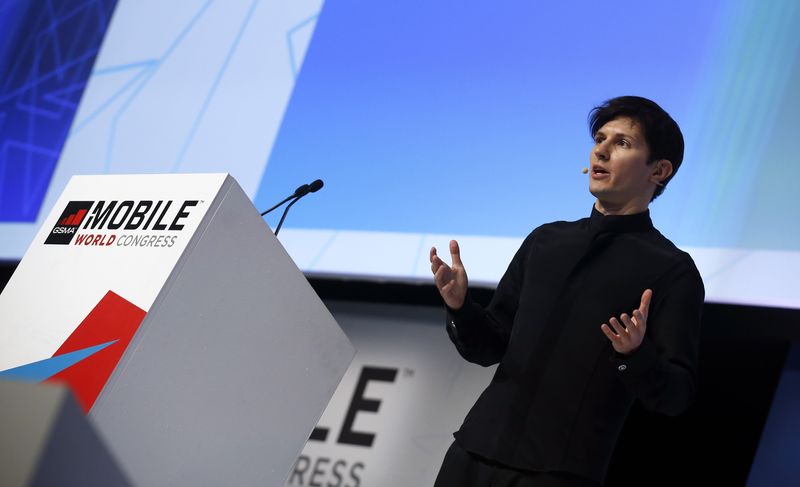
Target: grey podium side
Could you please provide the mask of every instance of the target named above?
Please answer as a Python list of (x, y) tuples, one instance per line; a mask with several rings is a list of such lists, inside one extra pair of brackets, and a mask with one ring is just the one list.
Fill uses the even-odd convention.
[(17, 382), (0, 381), (0, 484), (7, 487), (26, 486), (84, 486), (88, 487), (125, 486), (130, 485), (125, 476), (66, 387), (48, 384), (33, 384)]
[(307, 439), (355, 354), (352, 345), (237, 183), (228, 177), (89, 414), (135, 485), (282, 485)]

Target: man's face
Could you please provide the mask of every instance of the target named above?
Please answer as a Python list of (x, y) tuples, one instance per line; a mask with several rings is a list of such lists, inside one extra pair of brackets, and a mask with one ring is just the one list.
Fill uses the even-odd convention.
[(595, 143), (590, 153), (590, 192), (595, 196), (602, 207), (611, 208), (618, 208), (643, 205), (646, 209), (655, 187), (651, 181), (653, 167), (647, 164), (649, 157), (649, 148), (638, 124), (628, 117), (621, 117), (608, 122), (599, 129), (595, 135)]

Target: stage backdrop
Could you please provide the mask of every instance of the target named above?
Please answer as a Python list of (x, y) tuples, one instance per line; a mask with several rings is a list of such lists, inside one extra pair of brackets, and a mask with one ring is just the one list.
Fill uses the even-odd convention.
[(795, 176), (795, 141), (800, 130), (800, 3), (794, 0), (755, 2), (748, 0), (645, 2), (626, 0), (600, 6), (590, 0), (563, 3), (516, 0), (497, 2), (373, 2), (305, 0), (176, 0), (34, 1), (2, 4), (0, 64), (4, 74), (0, 94), (0, 258), (19, 259), (69, 177), (78, 173), (229, 172), (234, 175), (259, 207), (267, 207), (316, 177), (326, 180), (325, 188), (294, 207), (282, 240), (301, 268), (309, 273), (427, 281), (429, 248), (459, 237), (473, 284), (493, 285), (524, 236), (542, 222), (587, 216), (592, 202), (581, 167), (587, 163), (591, 142), (585, 123), (588, 110), (606, 99), (621, 94), (643, 95), (661, 103), (683, 127), (687, 147), (684, 165), (651, 210), (657, 227), (694, 256), (705, 280), (709, 301), (800, 307), (800, 287), (793, 284), (800, 269), (800, 179)]
[(453, 440), (452, 433), (458, 429), (469, 409), (489, 382), (495, 367), (486, 368), (463, 361), (449, 341), (444, 326), (444, 308), (393, 306), (356, 303), (327, 302), (329, 309), (358, 351), (354, 360), (287, 480), (286, 487), (314, 486), (345, 487), (432, 486), (446, 450)]

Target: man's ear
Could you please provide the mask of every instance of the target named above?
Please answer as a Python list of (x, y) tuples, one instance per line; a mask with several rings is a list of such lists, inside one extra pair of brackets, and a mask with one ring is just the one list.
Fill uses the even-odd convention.
[(673, 172), (673, 166), (670, 160), (664, 159), (660, 159), (653, 164), (653, 170), (651, 174), (650, 180), (658, 186), (664, 186), (664, 182), (669, 179)]

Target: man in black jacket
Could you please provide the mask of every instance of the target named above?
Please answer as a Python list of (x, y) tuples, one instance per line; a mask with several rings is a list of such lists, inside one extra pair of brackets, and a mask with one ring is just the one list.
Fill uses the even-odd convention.
[(460, 354), (469, 361), (483, 365), (499, 364), (491, 382), (466, 417), (446, 455), (435, 486), (602, 486), (618, 435), (635, 398), (651, 410), (675, 416), (687, 408), (695, 392), (700, 317), (704, 296), (703, 282), (692, 260), (653, 227), (647, 208), (677, 172), (683, 157), (684, 140), (676, 122), (654, 102), (640, 97), (620, 97), (609, 100), (590, 112), (590, 130), (595, 142), (590, 154), (590, 191), (596, 198), (590, 217), (573, 222), (555, 222), (538, 227), (528, 235), (503, 276), (488, 307), (484, 308), (471, 301), (457, 241), (450, 241), (451, 266), (443, 262), (432, 247), (430, 257), (434, 280), (448, 310), (447, 331)]

